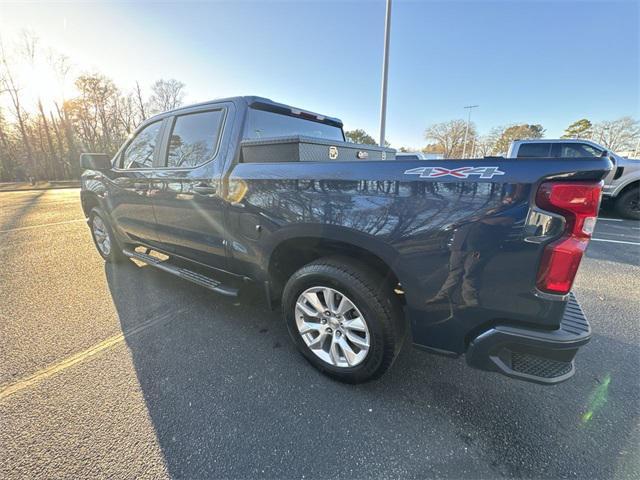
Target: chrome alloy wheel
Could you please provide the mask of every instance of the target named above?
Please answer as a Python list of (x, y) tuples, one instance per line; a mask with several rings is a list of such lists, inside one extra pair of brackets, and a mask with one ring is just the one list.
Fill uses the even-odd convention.
[(356, 306), (346, 295), (332, 288), (317, 286), (305, 290), (297, 299), (295, 309), (295, 319), (298, 330), (305, 343), (315, 355), (330, 365), (341, 367), (353, 367), (361, 363), (366, 357), (370, 347), (370, 336), (366, 320)]
[(103, 255), (108, 256), (111, 251), (111, 239), (108, 231), (101, 217), (97, 215), (94, 215), (92, 223), (92, 231), (97, 245)]

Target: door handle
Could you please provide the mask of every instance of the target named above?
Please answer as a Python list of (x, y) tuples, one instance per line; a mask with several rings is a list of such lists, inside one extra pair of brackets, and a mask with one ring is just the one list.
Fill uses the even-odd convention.
[(138, 192), (142, 192), (148, 190), (148, 185), (147, 183), (139, 182), (134, 182), (133, 185), (133, 189)]
[(217, 190), (216, 187), (212, 186), (204, 185), (197, 185), (193, 187), (194, 192), (201, 195), (215, 195)]

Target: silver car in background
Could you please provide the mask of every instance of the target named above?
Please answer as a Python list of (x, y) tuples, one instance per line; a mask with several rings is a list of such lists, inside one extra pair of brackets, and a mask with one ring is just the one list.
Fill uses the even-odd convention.
[(605, 179), (605, 183), (603, 191), (603, 199), (613, 202), (615, 210), (623, 217), (633, 219), (640, 219), (640, 159), (625, 158), (590, 140), (576, 139), (532, 139), (528, 140), (516, 140), (511, 143), (507, 158), (548, 158), (558, 157), (567, 158), (574, 157), (578, 158), (608, 156), (614, 164), (614, 168)]
[(412, 152), (406, 152), (396, 151), (396, 160), (437, 160), (444, 159), (444, 155), (439, 153), (428, 153), (416, 151)]

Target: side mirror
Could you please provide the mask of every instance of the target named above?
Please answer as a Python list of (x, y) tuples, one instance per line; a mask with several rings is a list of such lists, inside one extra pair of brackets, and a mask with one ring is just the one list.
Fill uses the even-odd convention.
[(82, 153), (80, 156), (80, 165), (83, 170), (95, 170), (100, 171), (109, 170), (111, 167), (111, 163), (109, 155), (102, 153)]

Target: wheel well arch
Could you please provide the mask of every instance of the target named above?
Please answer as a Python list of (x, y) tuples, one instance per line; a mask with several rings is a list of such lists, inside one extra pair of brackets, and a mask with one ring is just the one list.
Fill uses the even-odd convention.
[(100, 206), (100, 202), (97, 195), (95, 193), (87, 192), (83, 192), (81, 195), (81, 203), (84, 215), (88, 218), (92, 209)]
[(398, 276), (389, 263), (377, 254), (361, 246), (348, 242), (326, 238), (308, 236), (310, 237), (295, 237), (284, 240), (273, 249), (269, 258), (267, 270), (270, 281), (271, 299), (278, 301), (285, 284), (292, 274), (303, 266), (322, 257), (342, 255), (357, 260), (380, 275), (394, 287), (398, 285)]
[(640, 187), (640, 179), (637, 179), (632, 181), (628, 184), (624, 186), (616, 196), (619, 197), (624, 194), (630, 190)]

